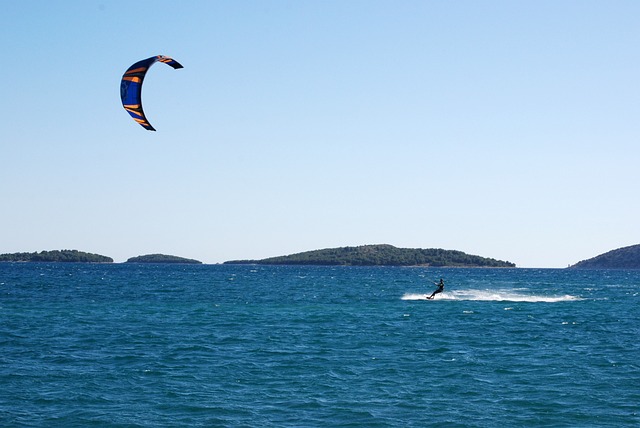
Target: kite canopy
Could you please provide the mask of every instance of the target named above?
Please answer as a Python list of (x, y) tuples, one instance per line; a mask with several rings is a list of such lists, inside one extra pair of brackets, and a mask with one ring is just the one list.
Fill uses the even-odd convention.
[(148, 121), (144, 113), (142, 106), (141, 94), (143, 81), (148, 70), (155, 62), (160, 61), (176, 69), (184, 68), (181, 64), (169, 57), (158, 55), (137, 62), (128, 68), (124, 74), (121, 81), (121, 98), (124, 109), (130, 114), (133, 119), (146, 129), (154, 132), (155, 130)]

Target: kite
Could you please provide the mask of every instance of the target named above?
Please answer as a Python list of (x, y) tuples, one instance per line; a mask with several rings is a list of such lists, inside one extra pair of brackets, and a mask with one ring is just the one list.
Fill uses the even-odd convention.
[(121, 98), (124, 109), (129, 113), (134, 120), (147, 130), (155, 131), (147, 119), (142, 108), (141, 94), (143, 81), (148, 70), (155, 62), (160, 61), (176, 69), (184, 68), (181, 64), (168, 56), (157, 55), (137, 62), (128, 68), (124, 74), (121, 81)]

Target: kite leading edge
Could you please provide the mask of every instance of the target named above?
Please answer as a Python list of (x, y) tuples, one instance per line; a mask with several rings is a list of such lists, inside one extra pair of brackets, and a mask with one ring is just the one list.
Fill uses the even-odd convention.
[(146, 129), (151, 131), (155, 131), (145, 116), (142, 106), (141, 94), (143, 81), (149, 68), (157, 61), (165, 63), (175, 69), (184, 68), (181, 64), (169, 57), (161, 55), (157, 55), (137, 62), (128, 68), (124, 74), (121, 81), (121, 98), (124, 109), (129, 113), (134, 120)]

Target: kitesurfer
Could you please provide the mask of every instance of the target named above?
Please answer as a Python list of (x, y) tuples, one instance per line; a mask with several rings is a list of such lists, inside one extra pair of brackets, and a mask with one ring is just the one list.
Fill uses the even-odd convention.
[(437, 289), (429, 296), (427, 296), (427, 299), (433, 299), (436, 294), (443, 292), (444, 288), (444, 280), (441, 278), (439, 283), (434, 283), (437, 287)]

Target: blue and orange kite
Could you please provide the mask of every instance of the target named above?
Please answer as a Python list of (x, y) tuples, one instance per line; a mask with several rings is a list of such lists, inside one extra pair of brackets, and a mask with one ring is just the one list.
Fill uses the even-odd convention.
[(176, 69), (184, 68), (181, 64), (169, 57), (158, 55), (137, 62), (128, 68), (124, 74), (121, 81), (121, 98), (123, 106), (133, 119), (147, 130), (156, 131), (148, 121), (144, 113), (142, 106), (141, 94), (143, 81), (148, 70), (155, 62), (160, 61)]

